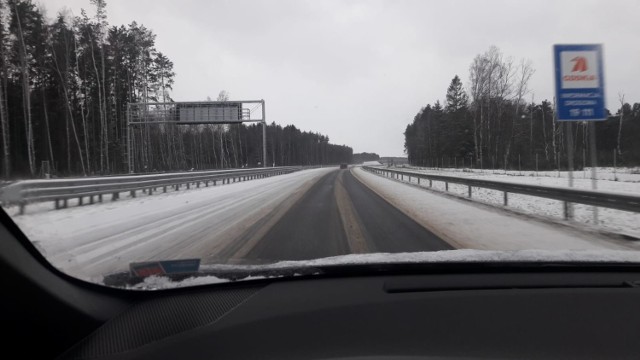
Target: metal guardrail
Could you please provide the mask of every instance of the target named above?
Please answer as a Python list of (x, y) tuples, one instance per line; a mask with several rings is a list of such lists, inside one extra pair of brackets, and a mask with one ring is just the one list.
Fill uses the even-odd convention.
[(207, 187), (211, 185), (216, 186), (218, 182), (222, 184), (280, 175), (302, 170), (304, 167), (279, 167), (275, 168), (244, 169), (177, 173), (130, 176), (126, 175), (118, 177), (35, 180), (20, 181), (6, 186), (0, 189), (0, 200), (3, 205), (20, 205), (20, 214), (23, 214), (27, 204), (54, 200), (56, 209), (68, 207), (68, 200), (78, 198), (78, 205), (83, 205), (86, 197), (90, 205), (97, 201), (102, 203), (104, 195), (111, 195), (111, 200), (114, 201), (120, 198), (120, 193), (129, 192), (131, 197), (136, 197), (136, 192), (141, 191), (151, 194), (161, 188), (163, 192), (167, 192), (167, 188), (173, 187), (177, 191), (183, 186), (189, 189), (193, 186), (199, 188), (201, 184)]
[(468, 186), (468, 197), (472, 198), (472, 188), (485, 188), (503, 192), (503, 205), (508, 206), (508, 193), (514, 193), (563, 201), (563, 210), (565, 219), (572, 219), (571, 203), (581, 204), (613, 209), (634, 212), (640, 212), (640, 196), (608, 192), (568, 188), (561, 188), (537, 185), (530, 185), (490, 180), (484, 180), (438, 175), (434, 175), (366, 166), (362, 166), (364, 170), (388, 177), (404, 180), (405, 175), (410, 182), (412, 178), (417, 178), (420, 185), (420, 179), (429, 181), (430, 188), (433, 181), (444, 182), (446, 192), (450, 183)]

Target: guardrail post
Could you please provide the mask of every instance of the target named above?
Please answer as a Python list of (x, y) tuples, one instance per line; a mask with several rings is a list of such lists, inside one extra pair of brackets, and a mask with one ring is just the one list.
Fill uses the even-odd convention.
[(429, 179), (429, 186), (431, 189), (432, 185), (432, 181), (433, 180)]
[(573, 208), (571, 203), (566, 201), (564, 201), (563, 204), (563, 212), (565, 220), (569, 220), (573, 219)]
[(166, 193), (167, 191), (167, 186), (165, 186), (167, 185), (163, 186), (163, 193)]
[(54, 201), (55, 205), (55, 209), (60, 209), (59, 199), (55, 199)]
[(116, 192), (112, 194), (112, 196), (111, 200), (114, 201), (118, 199), (119, 197), (119, 193)]
[(216, 180), (213, 180), (213, 186), (216, 186)]
[(19, 205), (19, 214), (22, 215), (24, 214), (25, 209), (26, 205), (25, 202), (21, 202)]
[(508, 206), (508, 192), (505, 191), (503, 194), (503, 204), (504, 206)]
[(67, 208), (68, 206), (68, 199), (64, 198), (66, 199), (63, 199), (63, 208)]
[(81, 195), (78, 199), (78, 203), (79, 205), (83, 205), (83, 198)]
[(472, 187), (470, 186), (468, 186), (468, 197), (471, 198), (472, 196)]
[(135, 190), (131, 190), (130, 192), (130, 196), (133, 198), (137, 197), (136, 196), (136, 192)]
[(199, 188), (200, 187), (200, 183), (198, 180), (196, 183), (196, 187)]
[(449, 189), (448, 182), (445, 182), (445, 190), (448, 192)]
[(90, 204), (94, 204), (94, 197), (95, 196), (91, 195), (89, 197), (89, 202)]
[(420, 180), (421, 180), (418, 176), (417, 181), (418, 185), (420, 185)]
[(99, 194), (98, 196), (98, 200), (101, 204), (103, 201), (103, 194)]
[(190, 189), (190, 182), (188, 182), (186, 183), (187, 189)]
[(179, 184), (177, 184), (173, 187), (175, 187), (175, 191), (178, 191), (179, 189)]

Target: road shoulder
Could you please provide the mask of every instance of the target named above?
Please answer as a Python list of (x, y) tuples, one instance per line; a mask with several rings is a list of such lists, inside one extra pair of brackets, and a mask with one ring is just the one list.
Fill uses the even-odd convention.
[(545, 223), (508, 213), (481, 205), (436, 194), (369, 173), (359, 168), (355, 168), (351, 171), (361, 182), (410, 217), (441, 238), (459, 249), (504, 250), (542, 249), (547, 250), (591, 250), (600, 249), (623, 250), (637, 250), (631, 245), (618, 240), (611, 240), (598, 235), (586, 233)]

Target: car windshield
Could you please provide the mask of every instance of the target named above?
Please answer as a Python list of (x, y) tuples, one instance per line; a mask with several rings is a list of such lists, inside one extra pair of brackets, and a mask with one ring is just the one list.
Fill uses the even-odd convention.
[(77, 278), (109, 286), (144, 289), (205, 284), (244, 279), (347, 272), (355, 266), (365, 273), (382, 264), (489, 264), (547, 263), (592, 264), (640, 264), (640, 134), (639, 1), (615, 1), (302, 1), (0, 0), (0, 200), (4, 213), (19, 227), (26, 245), (32, 244), (54, 267)]

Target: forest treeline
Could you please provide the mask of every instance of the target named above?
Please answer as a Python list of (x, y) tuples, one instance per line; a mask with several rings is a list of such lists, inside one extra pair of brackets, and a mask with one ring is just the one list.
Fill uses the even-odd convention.
[(364, 153), (359, 153), (353, 154), (353, 160), (352, 160), (354, 164), (361, 164), (366, 161), (375, 161), (380, 160), (380, 156), (376, 153), (372, 153), (362, 152)]
[[(173, 102), (170, 94), (175, 80), (172, 61), (155, 46), (156, 36), (151, 29), (135, 22), (128, 25), (113, 26), (108, 24), (106, 2), (102, 0), (90, 0), (92, 16), (83, 10), (78, 16), (65, 12), (57, 13), (53, 20), (46, 19), (43, 11), (31, 0), (0, 0), (0, 138), (2, 153), (0, 164), (3, 177), (38, 176), (48, 173), (60, 176), (73, 175), (101, 175), (123, 173), (128, 170), (126, 151), (126, 109), (129, 102)], [(204, 126), (163, 126), (149, 127), (145, 134), (144, 150), (133, 152), (135, 171), (163, 171), (255, 166), (262, 161), (262, 125), (231, 124)], [(334, 164), (351, 161), (352, 148), (330, 144), (327, 136), (313, 132), (304, 132), (291, 125), (284, 127), (273, 123), (267, 126), (267, 165), (301, 165)]]
[(555, 118), (553, 101), (545, 100), (538, 103), (529, 88), (529, 82), (535, 71), (530, 62), (523, 60), (517, 61), (504, 55), (497, 47), (493, 46), (473, 59), (469, 69), (468, 85), (466, 90), (459, 76), (454, 76), (446, 92), (446, 99), (444, 103), (437, 101), (422, 108), (405, 130), (405, 151), (411, 164), (419, 166), (438, 167), (464, 167), (503, 169), (566, 169), (568, 165), (569, 131), (573, 134), (573, 159), (575, 168), (590, 165), (590, 129), (595, 129), (598, 166), (612, 166), (615, 159), (617, 165), (640, 166), (640, 103), (626, 103), (624, 93), (617, 93), (619, 103), (607, 105), (618, 109), (614, 114), (607, 110), (608, 120), (595, 122), (591, 127), (588, 122), (558, 122)]

